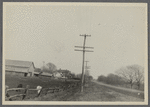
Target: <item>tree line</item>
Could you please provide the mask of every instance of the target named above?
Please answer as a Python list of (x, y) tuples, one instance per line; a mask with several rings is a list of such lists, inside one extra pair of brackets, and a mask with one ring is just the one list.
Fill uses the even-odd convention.
[[(66, 69), (67, 70), (57, 69), (56, 65), (50, 62), (48, 63), (45, 65), (44, 64), (41, 68), (37, 68), (36, 67), (35, 72), (40, 72), (41, 73), (45, 72), (50, 74), (57, 73), (55, 72), (61, 73), (64, 77), (69, 78), (76, 79), (77, 80), (81, 80), (81, 74), (77, 74), (73, 73), (70, 71)], [(94, 78), (91, 76), (86, 76), (85, 74), (85, 80), (90, 80)]]
[(36, 68), (35, 71), (35, 72), (39, 72), (39, 74), (41, 74), (45, 72), (45, 73), (50, 74), (60, 73), (63, 77), (67, 78), (71, 78), (74, 77), (75, 74), (74, 73), (70, 73), (72, 72), (66, 69), (65, 70), (57, 69), (56, 65), (50, 62), (44, 65), (40, 68)]
[(113, 85), (125, 86), (130, 85), (130, 88), (134, 88), (132, 87), (135, 86), (138, 88), (136, 89), (140, 89), (141, 86), (144, 86), (144, 68), (142, 66), (136, 65), (129, 65), (131, 66), (122, 67), (119, 69), (115, 71), (115, 73), (108, 74), (107, 76), (101, 75), (99, 76), (97, 80), (100, 82), (102, 82)]

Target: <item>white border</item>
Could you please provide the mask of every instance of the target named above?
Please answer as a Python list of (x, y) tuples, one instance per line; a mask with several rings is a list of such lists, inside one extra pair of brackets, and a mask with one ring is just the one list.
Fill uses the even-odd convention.
[[(6, 39), (4, 35), (5, 35), (5, 31), (6, 27), (5, 22), (6, 24), (5, 16), (6, 18), (5, 10), (7, 5), (44, 5), (63, 6), (142, 6), (147, 7), (146, 10), (148, 12), (147, 10), (148, 8), (147, 3), (109, 3), (91, 3), (93, 2), (87, 3), (74, 3), (66, 2), (68, 3), (52, 2), (18, 2), (3, 2), (3, 53), (2, 70), (3, 71), (2, 74), (2, 105), (148, 105), (148, 39), (148, 19), (147, 17), (147, 23), (146, 21), (145, 26), (147, 26), (147, 33), (145, 39), (145, 59), (147, 59), (145, 62), (145, 91), (144, 89), (145, 101), (143, 102), (107, 102), (89, 101), (55, 101), (5, 101), (5, 65), (5, 49), (4, 51), (5, 43), (5, 39)], [(146, 15), (148, 17), (148, 13)]]

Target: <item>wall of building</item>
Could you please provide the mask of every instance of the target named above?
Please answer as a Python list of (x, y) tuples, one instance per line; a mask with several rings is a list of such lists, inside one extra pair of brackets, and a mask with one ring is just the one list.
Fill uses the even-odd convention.
[(26, 76), (34, 76), (34, 68), (35, 70), (33, 63), (29, 68), (27, 67), (23, 67), (9, 66), (7, 65), (5, 66), (6, 74), (17, 75), (21, 76), (25, 76), (25, 72), (26, 74)]
[(19, 67), (11, 66), (7, 66), (6, 65), (5, 70), (12, 71), (24, 72), (28, 72), (28, 68), (26, 67)]
[(6, 71), (5, 74), (7, 75), (11, 75), (20, 76), (24, 76), (25, 74), (26, 73), (12, 71)]
[(39, 75), (40, 78), (43, 79), (41, 78), (46, 79), (52, 79), (54, 77), (42, 75)]
[(34, 71), (35, 69), (33, 63), (28, 70), (30, 73), (29, 75), (32, 76), (34, 76)]

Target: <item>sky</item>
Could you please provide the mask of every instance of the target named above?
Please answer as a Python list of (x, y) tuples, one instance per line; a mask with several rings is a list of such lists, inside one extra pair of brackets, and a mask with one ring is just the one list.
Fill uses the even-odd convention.
[(78, 51), (74, 51), (75, 47), (73, 46), (83, 46), (84, 37), (79, 35), (86, 34), (92, 36), (86, 38), (86, 47), (94, 47), (94, 49), (87, 49), (95, 52), (85, 52), (85, 59), (88, 63), (90, 74), (95, 78), (101, 75), (107, 75), (110, 73), (115, 73), (116, 70), (124, 66), (136, 64), (140, 65), (144, 67), (146, 59), (145, 55), (147, 48), (146, 49), (147, 41), (147, 10), (146, 4), (142, 3), (118, 4), (114, 3), (110, 4), (106, 3), (93, 4), (75, 3), (68, 4), (62, 3), (4, 3), (4, 11), (3, 20), (4, 30), (3, 28), (4, 53), (5, 59), (21, 60), (28, 61), (34, 61), (35, 67), (40, 68), (43, 66), (43, 61), (46, 63), (50, 62), (56, 65), (58, 69), (66, 69), (76, 74), (82, 73), (82, 52)]

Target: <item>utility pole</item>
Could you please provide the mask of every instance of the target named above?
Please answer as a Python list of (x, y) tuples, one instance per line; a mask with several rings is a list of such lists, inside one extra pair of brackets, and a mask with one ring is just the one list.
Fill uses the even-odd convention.
[(85, 72), (86, 75), (89, 76), (88, 68), (89, 70), (90, 68), (91, 67), (86, 64), (90, 61), (84, 61), (86, 62), (85, 69), (86, 69)]
[(44, 71), (45, 62), (44, 60), (43, 63), (43, 69)]
[(82, 72), (81, 85), (81, 92), (83, 92), (84, 78), (84, 64), (85, 60), (84, 62), (85, 58), (85, 52), (92, 52), (94, 51), (86, 50), (84, 49), (87, 48), (93, 49), (93, 47), (85, 47), (86, 37), (90, 37), (92, 35), (88, 35), (84, 34), (85, 35), (79, 35), (81, 36), (85, 37), (84, 38), (83, 46), (74, 46), (77, 48), (82, 48), (83, 50), (74, 49), (76, 50), (74, 51), (82, 51), (83, 53), (83, 57), (82, 68)]
[(84, 80), (85, 78), (85, 84), (88, 85), (89, 79), (89, 70), (87, 69), (91, 69), (89, 68), (91, 67), (86, 64), (90, 61), (84, 61), (86, 62), (85, 69), (85, 75)]

